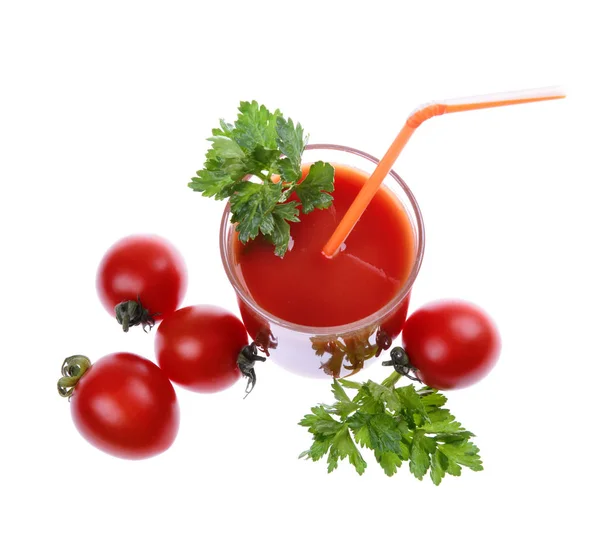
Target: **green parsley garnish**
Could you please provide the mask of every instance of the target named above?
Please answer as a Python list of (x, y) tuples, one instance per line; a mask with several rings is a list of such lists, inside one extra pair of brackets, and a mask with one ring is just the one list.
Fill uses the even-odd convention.
[[(329, 163), (319, 162), (312, 164), (306, 177), (302, 180), (301, 158), (308, 140), (301, 125), (284, 118), (278, 109), (272, 114), (265, 106), (254, 102), (240, 102), (238, 118), (233, 125), (221, 120), (220, 127), (212, 130), (211, 147), (207, 152), (203, 170), (199, 170), (188, 185), (194, 190), (218, 200), (229, 199), (231, 211), (231, 222), (235, 224), (241, 242), (245, 243), (261, 234), (275, 245), (275, 254), (282, 256), (287, 252), (290, 236), (290, 222), (299, 222), (299, 206), (305, 214), (317, 209), (325, 209), (331, 205), (333, 198), (329, 193), (333, 191), (334, 169)], [(289, 199), (294, 192), (298, 200)]]
[[(327, 455), (328, 472), (336, 470), (339, 460), (347, 458), (359, 474), (363, 474), (367, 465), (357, 445), (373, 450), (376, 459), (388, 476), (394, 475), (403, 462), (408, 461), (410, 472), (421, 481), (428, 470), (434, 484), (439, 485), (446, 474), (457, 476), (461, 475), (461, 467), (467, 467), (474, 471), (483, 470), (478, 448), (469, 440), (475, 435), (463, 428), (448, 409), (442, 408), (448, 399), (438, 391), (428, 387), (416, 389), (413, 385), (394, 387), (401, 375), (395, 372), (380, 384), (369, 380), (363, 384), (343, 379), (334, 380), (332, 389), (336, 402), (332, 405), (319, 404), (311, 409), (311, 413), (305, 416), (299, 424), (308, 428), (313, 436), (313, 445), (299, 456), (316, 461)], [(354, 397), (349, 397), (344, 388), (356, 390)]]

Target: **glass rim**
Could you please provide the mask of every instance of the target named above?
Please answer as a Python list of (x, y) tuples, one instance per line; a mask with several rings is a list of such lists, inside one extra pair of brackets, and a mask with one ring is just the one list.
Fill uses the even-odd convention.
[[(302, 325), (280, 318), (261, 307), (255, 302), (241, 282), (234, 268), (233, 257), (229, 250), (227, 231), (233, 226), (229, 223), (230, 211), (230, 206), (228, 202), (223, 213), (220, 229), (220, 250), (223, 266), (230, 282), (239, 298), (261, 317), (267, 321), (290, 330), (308, 334), (312, 336), (338, 336), (346, 334), (351, 330), (366, 328), (371, 324), (385, 319), (404, 300), (411, 290), (422, 263), (424, 251), (425, 237), (423, 218), (417, 202), (411, 190), (401, 177), (393, 169), (388, 173), (406, 194), (411, 208), (414, 212), (416, 223), (417, 241), (415, 257), (411, 271), (404, 284), (392, 299), (377, 311), (358, 320), (344, 324), (327, 327)], [(377, 165), (380, 161), (371, 155), (355, 148), (335, 144), (321, 143), (307, 145), (305, 150), (326, 150), (339, 151), (356, 155), (365, 159)]]

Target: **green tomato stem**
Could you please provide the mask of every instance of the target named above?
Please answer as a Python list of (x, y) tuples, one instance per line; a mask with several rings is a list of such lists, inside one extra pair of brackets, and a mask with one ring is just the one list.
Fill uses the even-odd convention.
[(124, 332), (128, 332), (130, 327), (141, 324), (145, 332), (147, 332), (154, 326), (155, 322), (154, 317), (159, 315), (158, 313), (150, 314), (148, 310), (142, 305), (138, 295), (137, 301), (130, 300), (119, 303), (115, 307), (115, 314), (117, 322), (121, 324)]
[(237, 364), (240, 371), (247, 380), (246, 393), (246, 397), (253, 389), (256, 383), (256, 374), (254, 370), (254, 364), (259, 361), (262, 362), (266, 361), (265, 357), (258, 355), (257, 345), (253, 342), (252, 343), (244, 347), (240, 352), (237, 359)]
[[(404, 376), (414, 381), (422, 382), (418, 376), (418, 369), (412, 365), (408, 356), (402, 347), (394, 347), (390, 353), (391, 360), (382, 362), (382, 366), (393, 366), (395, 370), (395, 374), (399, 377)], [(394, 375), (390, 375), (386, 381), (391, 380)], [(397, 380), (397, 379), (389, 384), (392, 386)]]
[(92, 365), (90, 359), (82, 355), (76, 355), (65, 358), (61, 370), (62, 377), (58, 380), (57, 387), (59, 395), (62, 397), (70, 398), (72, 396), (75, 386)]

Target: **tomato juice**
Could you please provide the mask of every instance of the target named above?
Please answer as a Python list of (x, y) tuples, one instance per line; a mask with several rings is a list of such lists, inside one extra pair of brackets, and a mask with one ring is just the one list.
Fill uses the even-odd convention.
[(226, 271), (237, 293), (242, 317), (251, 337), (277, 364), (297, 373), (312, 376), (344, 376), (362, 369), (366, 361), (379, 355), (400, 332), (406, 317), (411, 287), (419, 267), (423, 249), (423, 228), (418, 206), (404, 182), (392, 171), (336, 256), (326, 259), (321, 250), (378, 161), (360, 151), (329, 145), (320, 145), (306, 150), (311, 159), (329, 161), (335, 168), (333, 203), (330, 208), (300, 215), (300, 222), (291, 224), (291, 239), (288, 251), (282, 259), (274, 254), (273, 245), (260, 238), (242, 245), (227, 220), (228, 210), (223, 219), (221, 248)]
[(399, 201), (386, 189), (380, 189), (348, 238), (342, 251), (332, 258), (327, 258), (320, 252), (368, 176), (357, 169), (335, 164), (334, 199), (331, 208), (300, 215), (299, 223), (291, 223), (291, 236), (290, 247), (283, 258), (273, 254), (273, 245), (261, 237), (244, 245), (237, 243), (236, 257), (241, 273), (250, 293), (258, 305), (276, 317), (296, 324), (313, 327), (337, 326), (360, 320), (376, 312), (389, 302), (398, 292), (410, 273), (415, 255), (414, 240), (410, 222)]

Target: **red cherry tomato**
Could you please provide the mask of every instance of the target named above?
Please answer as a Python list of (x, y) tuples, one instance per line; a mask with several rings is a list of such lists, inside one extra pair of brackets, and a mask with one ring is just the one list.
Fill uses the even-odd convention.
[(71, 414), (76, 427), (85, 439), (96, 447), (114, 456), (127, 459), (143, 459), (159, 454), (171, 446), (177, 434), (179, 425), (179, 407), (174, 389), (165, 374), (151, 361), (131, 353), (114, 353), (97, 360), (81, 377), (73, 389), (70, 400)]
[(417, 376), (427, 385), (437, 389), (450, 389), (466, 387), (480, 380), (489, 373), (499, 357), (501, 345), (500, 337), (495, 325), (489, 316), (480, 308), (467, 302), (455, 300), (446, 300), (428, 304), (414, 312), (405, 323), (402, 333), (402, 343), (412, 365), (418, 369)]
[(237, 364), (237, 359), (240, 352), (247, 344), (247, 333), (243, 324), (236, 316), (221, 308), (208, 305), (198, 305), (182, 308), (165, 318), (159, 327), (155, 339), (155, 352), (159, 366), (173, 382), (194, 391), (201, 392), (216, 392), (230, 387), (242, 376)]
[[(118, 318), (126, 330), (134, 324), (151, 325), (176, 310), (185, 293), (187, 282), (186, 268), (181, 256), (174, 246), (164, 239), (157, 236), (147, 235), (134, 235), (122, 239), (113, 245), (104, 256), (98, 268), (96, 284), (99, 297), (106, 310), (114, 317), (116, 305), (131, 302), (131, 314), (124, 323)], [(136, 314), (137, 300), (142, 306)]]

